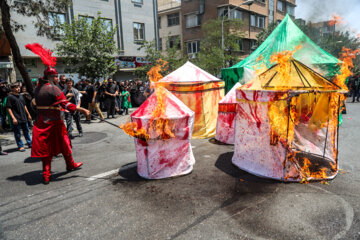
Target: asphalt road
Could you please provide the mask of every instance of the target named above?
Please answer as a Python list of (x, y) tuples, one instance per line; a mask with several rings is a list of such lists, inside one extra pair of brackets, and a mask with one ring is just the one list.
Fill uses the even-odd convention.
[[(208, 140), (192, 140), (196, 162), (193, 172), (186, 176), (160, 180), (143, 180), (136, 173), (136, 159), (133, 140), (116, 128), (105, 123), (84, 124), (85, 133), (83, 138), (76, 138), (73, 142), (75, 160), (84, 162), (83, 169), (69, 173), (65, 172), (65, 163), (62, 157), (54, 159), (52, 167), (54, 180), (48, 185), (42, 185), (41, 162), (37, 159), (31, 159), (29, 149), (24, 153), (16, 152), (12, 134), (2, 136), (8, 145), (3, 148), (11, 152), (7, 157), (0, 156), (0, 239), (247, 239), (360, 239), (360, 147), (358, 140), (360, 136), (360, 103), (347, 104), (348, 114), (344, 116), (344, 122), (340, 130), (339, 152), (340, 166), (343, 170), (335, 179), (325, 184), (314, 182), (309, 184), (285, 183), (262, 179), (237, 169), (231, 163), (233, 146), (215, 144)], [(110, 121), (117, 124), (126, 121), (124, 116)]]

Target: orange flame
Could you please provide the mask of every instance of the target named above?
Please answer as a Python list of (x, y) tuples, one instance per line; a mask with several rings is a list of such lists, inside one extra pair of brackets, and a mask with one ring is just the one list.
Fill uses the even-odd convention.
[(336, 75), (334, 82), (336, 84), (342, 88), (346, 90), (348, 90), (348, 89), (345, 83), (347, 78), (351, 76), (353, 74), (351, 71), (351, 70), (354, 66), (353, 64), (353, 60), (356, 56), (357, 53), (359, 53), (359, 49), (353, 50), (344, 47), (343, 46), (342, 51), (340, 54), (340, 58), (339, 59), (343, 62), (341, 63), (340, 64), (340, 74)]
[(342, 17), (336, 14), (332, 14), (332, 18), (329, 22), (329, 24), (328, 22), (329, 26), (331, 26), (345, 24), (345, 22)]
[(167, 67), (167, 62), (160, 59), (157, 62), (156, 66), (152, 67), (147, 74), (151, 83), (152, 87), (156, 87), (155, 88), (157, 99), (157, 104), (154, 110), (151, 115), (147, 129), (143, 128), (138, 129), (137, 123), (133, 122), (129, 122), (120, 126), (121, 129), (128, 135), (143, 139), (147, 141), (151, 138), (158, 138), (165, 139), (174, 138), (175, 136), (172, 130), (175, 127), (165, 118), (166, 100), (166, 92), (164, 88), (159, 84), (159, 80), (163, 78), (160, 72), (166, 71)]
[(264, 61), (263, 62), (264, 58), (263, 55), (259, 55), (256, 60), (257, 63), (254, 67), (254, 68), (256, 75), (258, 75), (264, 72), (268, 69)]
[(284, 81), (284, 84), (287, 85), (286, 83), (289, 82), (290, 78), (290, 74), (291, 64), (290, 60), (295, 52), (303, 47), (300, 45), (298, 45), (295, 49), (291, 51), (287, 50), (277, 53), (273, 54), (270, 58), (270, 63), (275, 63), (279, 64), (279, 66), (278, 71), (281, 77), (282, 81)]

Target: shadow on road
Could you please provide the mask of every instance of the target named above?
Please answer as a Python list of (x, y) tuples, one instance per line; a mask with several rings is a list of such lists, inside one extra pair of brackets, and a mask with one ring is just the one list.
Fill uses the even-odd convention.
[(234, 144), (230, 144), (224, 143), (219, 141), (214, 138), (210, 138), (212, 139), (209, 139), (209, 142), (213, 144), (220, 145), (227, 145), (231, 146)]
[(41, 158), (35, 158), (29, 157), (25, 159), (24, 162), (25, 163), (34, 163), (41, 162)]
[[(6, 180), (13, 181), (23, 181), (28, 185), (32, 186), (33, 185), (41, 184), (43, 183), (42, 172), (41, 170), (37, 170), (35, 171), (29, 172), (22, 175), (18, 175), (6, 178), (8, 179)], [(69, 172), (60, 172), (51, 175), (51, 180), (52, 182), (56, 181), (60, 181), (71, 178), (75, 178), (79, 176), (75, 175), (77, 176), (61, 177), (67, 174)]]
[(122, 166), (119, 170), (119, 175), (123, 178), (119, 179), (115, 179), (113, 180), (113, 184), (116, 184), (122, 182), (140, 182), (145, 181), (147, 180), (138, 175), (137, 170), (137, 163), (135, 162), (133, 162)]
[(215, 163), (215, 167), (227, 174), (235, 178), (240, 179), (246, 181), (253, 182), (274, 183), (280, 183), (280, 181), (270, 179), (262, 178), (256, 176), (240, 169), (233, 165), (232, 162), (233, 152), (228, 152), (220, 155)]
[[(12, 148), (4, 150), (5, 151), (8, 153), (11, 153), (19, 151), (19, 148), (15, 147), (17, 148)], [(26, 150), (27, 150), (27, 149), (26, 148)], [(29, 150), (30, 150), (30, 149), (29, 148)]]

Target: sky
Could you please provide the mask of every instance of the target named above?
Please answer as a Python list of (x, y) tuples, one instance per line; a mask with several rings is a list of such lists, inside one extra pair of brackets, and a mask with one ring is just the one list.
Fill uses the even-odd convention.
[(344, 19), (345, 23), (343, 26), (344, 30), (356, 31), (356, 34), (360, 34), (360, 0), (296, 0), (296, 5), (295, 14), (296, 18), (302, 18), (308, 21), (316, 22), (330, 20), (332, 14), (340, 15)]

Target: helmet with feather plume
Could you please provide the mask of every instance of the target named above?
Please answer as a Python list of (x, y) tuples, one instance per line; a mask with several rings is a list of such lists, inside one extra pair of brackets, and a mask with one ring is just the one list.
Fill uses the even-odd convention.
[(54, 68), (56, 64), (57, 58), (52, 56), (53, 52), (52, 52), (48, 49), (45, 48), (41, 45), (37, 43), (32, 43), (34, 44), (28, 44), (24, 47), (40, 57), (44, 65), (48, 67), (44, 70), (44, 75), (45, 77), (48, 76), (58, 75), (58, 73), (55, 68)]

